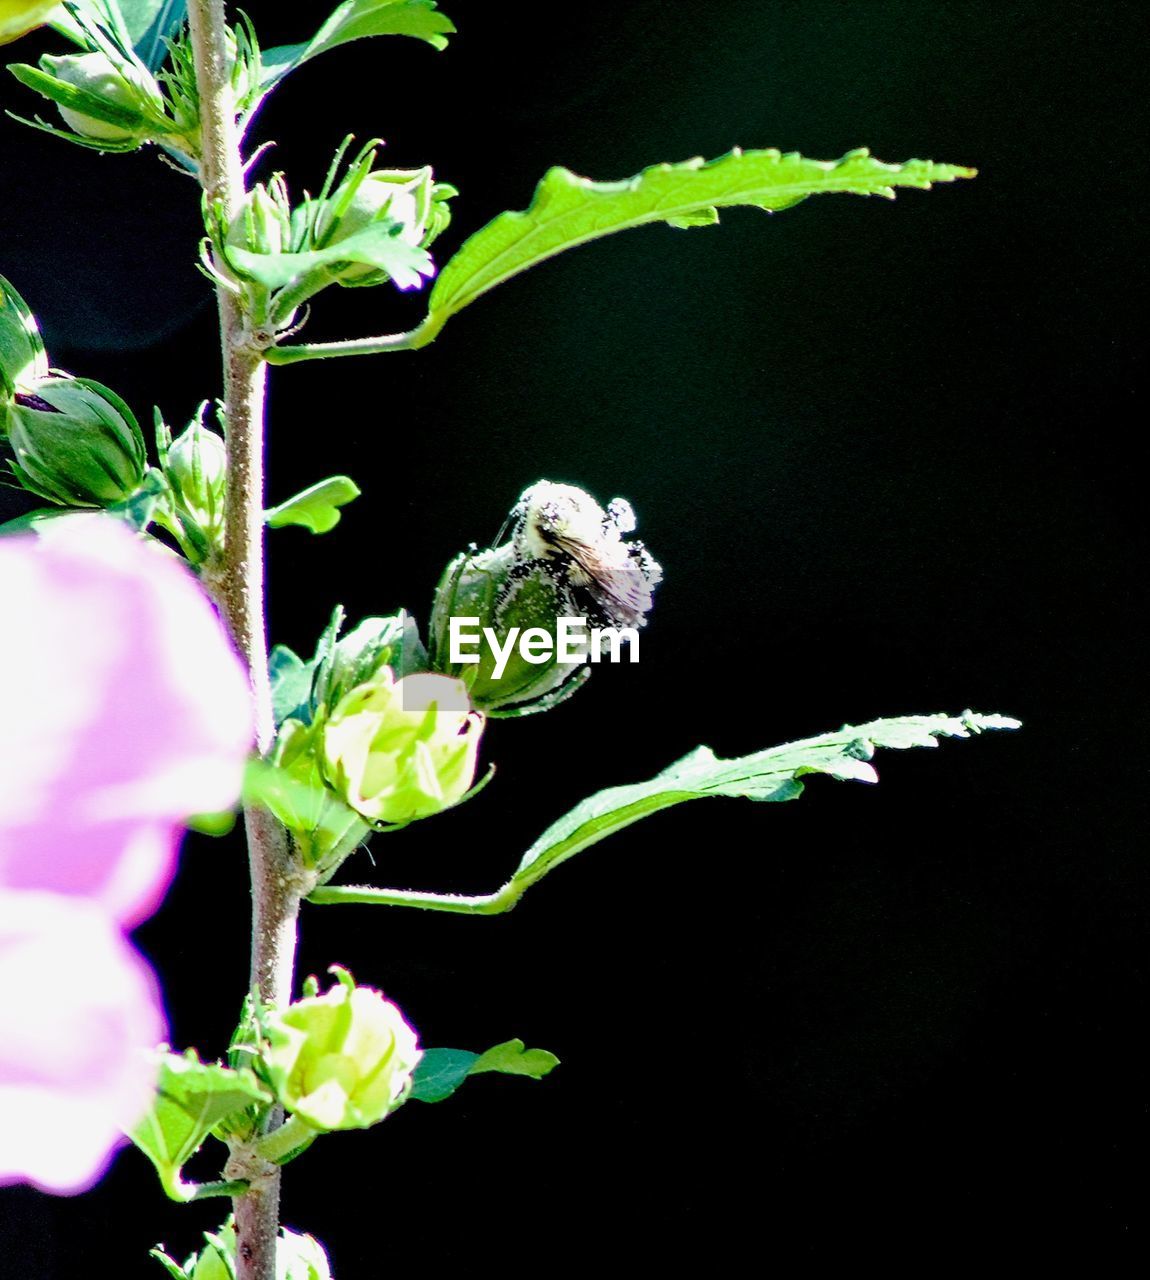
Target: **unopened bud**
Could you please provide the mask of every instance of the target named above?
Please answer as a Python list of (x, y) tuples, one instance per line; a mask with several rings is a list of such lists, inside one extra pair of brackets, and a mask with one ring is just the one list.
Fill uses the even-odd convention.
[(62, 118), (79, 135), (94, 140), (114, 142), (145, 141), (154, 131), (153, 114), (163, 112), (163, 97), (157, 80), (141, 65), (127, 60), (115, 63), (103, 52), (93, 52), (57, 56), (45, 55), (41, 60), (42, 66), (59, 80), (98, 98), (111, 107), (126, 113), (123, 123), (115, 123), (87, 114), (83, 110), (57, 104)]
[(146, 461), (144, 439), (133, 413), (119, 397), (97, 382), (79, 378), (51, 377), (35, 382), (27, 392), (17, 393), (7, 411), (5, 426), (14, 457), (11, 468), (24, 488), (54, 503), (74, 506), (108, 506), (129, 498), (138, 488), (144, 476)]
[(406, 1023), (400, 1010), (375, 989), (356, 986), (350, 974), (337, 966), (332, 969), (338, 980), (326, 994), (307, 996), (281, 1011), (271, 1010), (265, 1015), (264, 1032), (267, 1042), (261, 1058), (267, 1079), (283, 1106), (313, 1128), (323, 1131), (368, 1127), (381, 1121), (404, 1100), (411, 1086), (412, 1074), (422, 1055), (415, 1031)]
[(372, 822), (404, 823), (440, 812), (461, 800), (473, 784), (483, 717), (472, 710), (462, 682), (437, 675), (415, 674), (396, 681), (391, 669), (385, 666), (369, 681), (353, 688), (335, 704), (323, 728), (323, 768), (329, 784), (350, 807)]
[[(586, 660), (598, 660), (607, 651), (616, 662), (624, 644), (634, 643), (652, 605), (652, 594), (663, 573), (641, 542), (624, 538), (636, 527), (632, 508), (622, 499), (614, 499), (605, 510), (588, 494), (577, 487), (542, 481), (526, 490), (510, 514), (510, 539), (491, 550), (461, 554), (448, 566), (437, 590), (430, 628), (431, 667), (466, 683), (474, 707), (498, 716), (546, 709), (587, 676)], [(472, 644), (466, 655), (460, 642), (466, 637)]]

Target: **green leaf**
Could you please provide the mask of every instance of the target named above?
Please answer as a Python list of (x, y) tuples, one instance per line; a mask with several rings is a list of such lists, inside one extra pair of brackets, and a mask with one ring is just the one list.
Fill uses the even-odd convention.
[(273, 47), (262, 53), (264, 89), (270, 89), (291, 71), (317, 55), (360, 38), (379, 35), (402, 35), (421, 39), (441, 50), (447, 45), (446, 37), (456, 31), (453, 22), (437, 10), (436, 0), (344, 0), (335, 10), (311, 40), (297, 44)]
[(718, 759), (705, 745), (697, 748), (650, 781), (604, 790), (585, 800), (546, 830), (524, 855), (509, 885), (522, 891), (570, 857), (619, 830), (655, 812), (686, 801), (715, 796), (743, 797), (759, 801), (786, 801), (802, 794), (804, 775), (825, 774), (835, 778), (877, 782), (877, 773), (868, 762), (877, 748), (935, 747), (939, 736), (964, 738), (985, 730), (1018, 728), (1021, 722), (1010, 718), (966, 712), (961, 716), (916, 716), (881, 720), (729, 760)]
[(548, 1074), (560, 1061), (553, 1053), (538, 1049), (526, 1050), (522, 1040), (514, 1039), (492, 1047), (481, 1055), (468, 1051), (452, 1049), (431, 1049), (425, 1051), (414, 1073), (410, 1098), (427, 1103), (439, 1102), (452, 1095), (468, 1076), (488, 1072), (496, 1072), (539, 1079)]
[(662, 221), (681, 228), (717, 222), (717, 207), (745, 205), (773, 212), (788, 208), (817, 193), (840, 192), (893, 198), (895, 186), (927, 189), (934, 183), (975, 176), (973, 170), (916, 159), (896, 166), (877, 161), (865, 148), (849, 152), (839, 161), (819, 161), (775, 150), (735, 151), (707, 163), (698, 157), (682, 163), (654, 165), (626, 181), (595, 183), (559, 166), (547, 171), (526, 211), (502, 213), (470, 237), (442, 269), (430, 299), (430, 312), (419, 333), (424, 343), (433, 339), (446, 320), (495, 286), (565, 250), (624, 229)]
[(118, 0), (126, 27), (132, 39), (136, 55), (153, 73), (161, 66), (167, 55), (166, 39), (174, 35), (185, 19), (187, 10), (186, 0)]
[(185, 825), (190, 830), (210, 837), (217, 838), (227, 835), (236, 827), (237, 814), (233, 809), (193, 815), (185, 819)]
[[(310, 720), (310, 696), (317, 660), (306, 663), (287, 646), (275, 645), (269, 654), (269, 677), (271, 685), (274, 717), (277, 727), (290, 717), (296, 716), (306, 722)], [(306, 707), (306, 713), (299, 716), (300, 709)]]
[(384, 271), (401, 290), (421, 287), (423, 277), (433, 275), (434, 265), (428, 251), (403, 239), (404, 224), (397, 221), (384, 220), (373, 224), (327, 248), (293, 253), (257, 253), (243, 248), (228, 246), (226, 256), (237, 271), (270, 289), (282, 288), (318, 270), (338, 263), (362, 263)]
[(0, 390), (10, 395), (19, 390), (25, 390), (36, 381), (49, 375), (49, 363), (36, 319), (24, 299), (4, 277), (0, 275)]
[(258, 805), (267, 809), (291, 830), (297, 832), (310, 830), (320, 819), (328, 802), (335, 795), (324, 784), (313, 761), (309, 758), (294, 770), (256, 759), (249, 761), (243, 778), (243, 801), (245, 805)]
[(360, 489), (349, 477), (340, 475), (328, 478), (313, 485), (280, 505), (265, 512), (265, 523), (273, 529), (295, 524), (309, 529), (315, 534), (328, 532), (338, 524), (341, 517), (339, 509), (360, 496)]
[(184, 1056), (168, 1053), (162, 1055), (156, 1091), (149, 1112), (127, 1136), (155, 1165), (165, 1192), (174, 1200), (185, 1202), (195, 1198), (196, 1187), (183, 1182), (180, 1175), (183, 1164), (197, 1151), (213, 1128), (228, 1117), (253, 1105), (271, 1104), (274, 1100), (250, 1070), (236, 1070), (216, 1064), (203, 1064), (190, 1049)]
[(474, 1064), (478, 1062), (480, 1055), (469, 1051), (441, 1048), (425, 1049), (413, 1075), (413, 1082), (409, 1098), (428, 1103), (442, 1101), (455, 1092), (469, 1075)]
[(52, 507), (48, 508), (38, 508), (0, 524), (0, 535), (36, 531), (39, 525), (62, 518), (90, 518), (92, 513), (85, 511), (79, 511), (73, 508)]
[(485, 1052), (471, 1069), (470, 1074), (490, 1072), (525, 1076), (540, 1080), (559, 1064), (559, 1059), (551, 1052), (539, 1049), (526, 1049), (522, 1040), (514, 1039), (492, 1047)]

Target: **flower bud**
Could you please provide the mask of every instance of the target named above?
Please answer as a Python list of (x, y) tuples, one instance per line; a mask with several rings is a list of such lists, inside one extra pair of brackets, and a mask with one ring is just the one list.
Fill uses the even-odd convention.
[[(247, 196), (229, 227), (226, 238), (226, 248), (237, 248), (261, 255), (276, 254), (290, 251), (292, 246), (292, 232), (290, 220), (290, 208), (282, 179), (277, 178), (267, 187), (258, 183)], [(243, 274), (242, 269), (233, 264)]]
[(163, 470), (179, 503), (211, 539), (223, 529), (226, 486), (226, 447), (222, 436), (203, 425), (196, 417), (168, 448)]
[(272, 1010), (265, 1013), (263, 1028), (266, 1039), (262, 1060), (267, 1080), (286, 1109), (317, 1130), (326, 1131), (373, 1126), (403, 1102), (410, 1088), (413, 1072), (422, 1055), (415, 1031), (406, 1023), (399, 1009), (375, 989), (356, 986), (350, 974), (337, 966), (332, 968), (338, 980), (326, 994), (306, 996), (282, 1011)]
[[(317, 236), (326, 247), (335, 246), (379, 222), (398, 223), (397, 237), (413, 246), (425, 247), (449, 224), (450, 214), (446, 201), (456, 194), (456, 189), (446, 184), (434, 184), (430, 166), (417, 170), (375, 170), (365, 174), (358, 168), (332, 193), (316, 225)], [(388, 278), (386, 271), (366, 263), (347, 263), (332, 273), (340, 284), (357, 286), (380, 284)]]
[(12, 470), (24, 488), (56, 504), (79, 506), (110, 506), (133, 495), (143, 479), (146, 462), (144, 439), (137, 422), (127, 405), (105, 386), (87, 379), (50, 376), (33, 384), (27, 392), (18, 392), (8, 410), (5, 426), (13, 453)]
[(461, 800), (472, 785), (484, 717), (472, 711), (462, 682), (437, 675), (415, 674), (396, 680), (390, 667), (383, 666), (371, 680), (351, 689), (335, 704), (323, 728), (322, 767), (330, 785), (351, 808), (372, 822), (404, 823), (440, 812)]
[(134, 121), (118, 124), (89, 115), (80, 110), (58, 104), (60, 115), (76, 134), (93, 140), (113, 142), (144, 142), (154, 131), (153, 115), (164, 110), (162, 93), (156, 80), (142, 65), (130, 61), (114, 62), (102, 51), (57, 56), (45, 55), (40, 64), (57, 79), (133, 116)]
[[(541, 481), (524, 492), (509, 518), (510, 540), (487, 551), (461, 554), (448, 566), (437, 591), (431, 622), (431, 667), (466, 683), (474, 707), (495, 715), (514, 715), (547, 708), (575, 689), (587, 675), (586, 660), (596, 661), (610, 647), (615, 652), (645, 623), (662, 570), (640, 541), (623, 539), (636, 525), (631, 505), (617, 498), (604, 510), (588, 493), (573, 486)], [(469, 620), (468, 636), (478, 642), (477, 661), (453, 661), (452, 619)], [(551, 642), (536, 653), (517, 641), (531, 633)]]

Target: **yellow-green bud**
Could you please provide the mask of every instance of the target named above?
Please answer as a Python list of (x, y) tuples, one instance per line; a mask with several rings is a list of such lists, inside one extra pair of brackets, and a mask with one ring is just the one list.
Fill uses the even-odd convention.
[(484, 718), (472, 709), (462, 682), (439, 675), (413, 674), (396, 681), (391, 668), (384, 666), (367, 682), (350, 689), (334, 706), (323, 728), (322, 767), (331, 786), (350, 807), (372, 822), (404, 823), (437, 813), (459, 801), (472, 786)]
[(263, 1029), (267, 1041), (261, 1058), (267, 1079), (285, 1108), (311, 1127), (323, 1131), (370, 1127), (403, 1102), (411, 1086), (412, 1074), (422, 1055), (415, 1032), (405, 1021), (399, 1009), (375, 989), (356, 986), (350, 974), (337, 966), (332, 969), (338, 980), (328, 992), (305, 997), (284, 1010), (267, 1012)]
[(146, 464), (145, 445), (138, 423), (128, 406), (108, 388), (88, 379), (53, 377), (35, 382), (27, 392), (17, 393), (5, 414), (5, 427), (13, 453), (12, 470), (23, 487), (55, 504), (75, 506), (108, 506), (132, 496), (142, 481)]
[(105, 53), (96, 52), (58, 56), (45, 55), (41, 61), (49, 73), (65, 83), (101, 99), (112, 107), (124, 109), (136, 116), (136, 123), (115, 124), (57, 103), (62, 118), (77, 134), (94, 140), (114, 142), (144, 141), (153, 130), (146, 113), (150, 109), (156, 112), (163, 112), (163, 98), (158, 82), (143, 66), (128, 61), (113, 63)]

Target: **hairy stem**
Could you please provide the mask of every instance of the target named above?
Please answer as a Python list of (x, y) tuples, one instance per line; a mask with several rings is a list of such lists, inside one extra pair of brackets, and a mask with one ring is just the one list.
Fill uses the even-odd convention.
[(441, 894), (409, 890), (377, 888), (373, 886), (322, 886), (315, 889), (308, 895), (308, 902), (322, 905), (347, 904), (400, 906), (460, 914), (485, 915), (497, 914), (511, 910), (517, 903), (523, 891), (521, 887), (509, 882), (495, 893), (484, 895)]
[(266, 354), (267, 361), (272, 364), (283, 365), (318, 359), (377, 354), (402, 350), (413, 350), (424, 344), (420, 339), (420, 329), (413, 332), (336, 342), (272, 347)]
[[(224, 551), (204, 575), (250, 672), (255, 709), (257, 750), (267, 752), (274, 734), (264, 617), (263, 509), (264, 505), (264, 397), (267, 369), (238, 297), (222, 285), (218, 290), (226, 414), (227, 478)], [(251, 805), (244, 807), (253, 895), (251, 982), (266, 1002), (285, 1005), (291, 998), (299, 894), (294, 884), (286, 831), (266, 810)], [(189, 0), (188, 17), (196, 69), (202, 140), (200, 180), (207, 201), (217, 203), (229, 219), (237, 212), (244, 193), (244, 172), (227, 40), (224, 0)], [(268, 1168), (235, 1202), (237, 1280), (275, 1280), (275, 1253), (279, 1222), (279, 1169)], [(227, 276), (227, 264), (216, 262), (216, 269)]]

